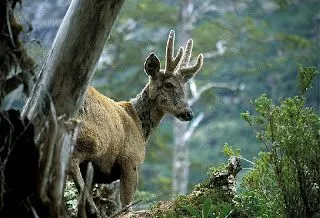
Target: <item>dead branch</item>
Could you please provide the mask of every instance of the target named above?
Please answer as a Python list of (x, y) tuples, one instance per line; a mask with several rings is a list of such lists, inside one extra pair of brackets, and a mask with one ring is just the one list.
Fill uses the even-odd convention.
[(80, 194), (80, 200), (78, 206), (78, 217), (85, 218), (87, 217), (86, 210), (86, 205), (88, 197), (89, 196), (92, 189), (93, 175), (93, 167), (91, 162), (89, 162), (87, 167), (85, 184), (84, 188)]
[(199, 113), (201, 114), (198, 114), (196, 118), (192, 121), (187, 130), (182, 137), (182, 140), (186, 141), (191, 137), (195, 130), (198, 126), (204, 117), (204, 113)]
[(200, 87), (199, 90), (198, 90), (194, 80), (190, 80), (190, 85), (191, 97), (189, 100), (189, 104), (192, 105), (198, 101), (203, 93), (208, 90), (212, 88), (217, 89), (226, 89), (232, 91), (242, 91), (245, 87), (244, 83), (239, 85), (221, 82), (217, 83), (210, 82), (205, 85)]

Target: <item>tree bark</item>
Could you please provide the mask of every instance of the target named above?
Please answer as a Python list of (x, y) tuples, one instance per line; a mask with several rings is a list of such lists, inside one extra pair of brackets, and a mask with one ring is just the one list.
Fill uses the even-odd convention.
[[(125, 0), (72, 0), (72, 1), (59, 29), (50, 52), (46, 61), (42, 67), (39, 77), (25, 106), (21, 115), (29, 119), (34, 124), (36, 143), (40, 154), (40, 172), (38, 189), (42, 205), (48, 205), (50, 213), (50, 217), (64, 217), (65, 213), (63, 201), (64, 185), (65, 183), (67, 167), (71, 156), (77, 133), (78, 127), (78, 122), (74, 120), (68, 119), (73, 117), (83, 102), (84, 95), (92, 77), (96, 65), (116, 19)], [(35, 212), (39, 209), (35, 207)]]
[(173, 193), (175, 195), (182, 194), (186, 194), (187, 192), (188, 183), (189, 167), (190, 163), (189, 158), (189, 149), (187, 145), (187, 141), (183, 139), (182, 140), (184, 133), (188, 128), (188, 124), (184, 123), (183, 122), (178, 120), (174, 120), (174, 131), (173, 164), (173, 179), (172, 183)]
[(110, 1), (94, 0), (89, 1), (83, 0), (73, 0), (71, 3), (59, 29), (48, 57), (40, 72), (40, 74), (32, 93), (25, 106), (22, 115), (31, 119), (37, 128), (36, 133), (41, 129), (49, 113), (50, 105), (49, 101), (53, 101), (57, 116), (65, 115), (67, 119), (74, 116), (82, 103), (84, 94), (94, 72), (95, 66), (98, 61), (106, 41), (107, 40), (119, 12), (123, 4), (124, 0), (108, 0)]

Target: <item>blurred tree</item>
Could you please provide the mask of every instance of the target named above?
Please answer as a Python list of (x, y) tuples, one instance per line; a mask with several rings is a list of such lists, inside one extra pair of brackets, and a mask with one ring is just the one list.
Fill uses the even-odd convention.
[(278, 105), (274, 105), (271, 99), (264, 95), (252, 102), (256, 108), (256, 113), (252, 115), (248, 112), (242, 114), (243, 118), (247, 121), (256, 134), (258, 139), (264, 143), (266, 152), (261, 152), (256, 160), (255, 169), (249, 172), (245, 177), (243, 183), (244, 191), (240, 196), (240, 205), (246, 209), (252, 216), (257, 217), (263, 216), (266, 214), (271, 217), (318, 217), (320, 214), (320, 190), (319, 186), (320, 178), (320, 166), (318, 163), (320, 156), (320, 149), (319, 145), (320, 141), (320, 119), (319, 115), (315, 113), (314, 109), (305, 106), (305, 93), (310, 87), (312, 81), (315, 75), (315, 68), (298, 66), (299, 95), (282, 100)]
[[(204, 117), (204, 115), (201, 111), (192, 122), (188, 123), (174, 119), (173, 124), (173, 162), (172, 166), (173, 170), (172, 182), (173, 194), (186, 194), (188, 190), (189, 172), (190, 162), (188, 142), (196, 129)], [(209, 1), (200, 2), (189, 0), (180, 0), (179, 5), (177, 28), (179, 35), (178, 40), (181, 44), (185, 44), (191, 37), (192, 30), (195, 28), (195, 24), (200, 17), (199, 15), (204, 12), (200, 10), (207, 10), (211, 6)], [(190, 82), (185, 85), (188, 102), (193, 106), (200, 98), (204, 92), (212, 88), (220, 88), (235, 91), (239, 90), (239, 88), (228, 83), (221, 83), (207, 82), (199, 87), (192, 78)], [(219, 40), (216, 45), (217, 49), (205, 54), (207, 58), (214, 58), (220, 55), (224, 55), (225, 51), (224, 42)], [(195, 4), (200, 4), (205, 4), (206, 6), (199, 7), (195, 11)]]
[[(188, 147), (186, 143), (192, 134), (194, 130), (194, 128), (189, 129), (188, 123), (184, 122), (174, 119), (173, 130), (174, 131), (173, 138), (173, 149), (172, 178), (172, 188), (173, 194), (186, 194), (188, 185), (189, 167), (190, 163), (189, 158), (189, 151)], [(179, 4), (178, 17), (177, 25), (178, 39), (179, 44), (186, 44), (188, 39), (191, 38), (191, 34), (194, 18), (193, 20), (192, 14), (194, 9), (194, 5), (192, 0), (180, 0), (178, 4)], [(202, 115), (192, 121), (194, 127), (198, 126), (204, 116)], [(187, 94), (189, 90), (189, 84), (185, 84), (186, 92)], [(187, 99), (190, 96), (186, 96)]]

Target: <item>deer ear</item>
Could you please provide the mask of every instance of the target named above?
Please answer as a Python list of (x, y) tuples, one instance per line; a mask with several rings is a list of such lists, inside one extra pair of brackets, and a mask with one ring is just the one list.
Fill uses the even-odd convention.
[(151, 53), (146, 60), (144, 65), (145, 73), (150, 76), (153, 77), (155, 76), (158, 71), (159, 73), (160, 67), (160, 61), (154, 53)]

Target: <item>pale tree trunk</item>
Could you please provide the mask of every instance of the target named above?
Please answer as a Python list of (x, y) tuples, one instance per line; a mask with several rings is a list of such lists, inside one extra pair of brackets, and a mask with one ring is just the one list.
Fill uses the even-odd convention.
[[(174, 118), (174, 128), (173, 126), (174, 134), (173, 157), (173, 178), (172, 182), (173, 194), (186, 194), (187, 192), (189, 169), (190, 162), (189, 159), (189, 149), (187, 143), (188, 138), (183, 137), (188, 130), (188, 122), (182, 122)], [(189, 38), (191, 38), (192, 17), (193, 5), (191, 0), (180, 0), (179, 5), (178, 26), (177, 32), (178, 40), (179, 44), (185, 44)], [(187, 84), (185, 93), (188, 93), (188, 84)]]
[(189, 148), (187, 143), (196, 128), (204, 117), (203, 112), (195, 118), (189, 126), (186, 122), (184, 122), (174, 119), (174, 143), (173, 166), (173, 193), (177, 195), (180, 194), (186, 194), (188, 187), (190, 161), (189, 154)]
[(66, 177), (67, 168), (72, 152), (73, 144), (76, 138), (78, 126), (78, 122), (71, 119), (76, 113), (83, 101), (83, 97), (93, 75), (94, 71), (96, 65), (116, 19), (123, 4), (124, 0), (108, 0), (103, 1), (99, 0), (73, 0), (61, 24), (48, 57), (42, 68), (38, 79), (30, 97), (25, 106), (22, 113), (22, 117), (26, 117), (34, 123), (36, 141), (40, 155), (40, 160), (39, 197), (44, 204), (49, 205), (51, 217), (59, 217), (64, 216), (63, 197), (64, 184)]
[[(195, 130), (202, 120), (205, 114), (199, 113), (190, 123), (186, 122), (182, 122), (176, 119), (173, 122), (173, 138), (174, 136), (173, 145), (173, 160), (172, 183), (172, 190), (174, 195), (182, 194), (186, 194), (188, 189), (189, 174), (190, 162), (188, 142)], [(212, 10), (210, 6), (211, 2), (202, 2), (203, 7), (199, 7), (197, 12), (194, 9), (194, 0), (179, 0), (179, 6), (178, 31), (178, 42), (181, 44), (185, 44), (190, 37), (191, 39), (191, 32), (193, 28), (193, 25), (198, 18), (201, 18), (201, 10), (208, 11)], [(191, 107), (195, 103), (196, 103), (204, 92), (212, 88), (218, 88), (227, 89), (233, 91), (240, 91), (244, 87), (232, 84), (224, 83), (214, 83), (210, 82), (198, 88), (194, 80), (192, 78), (189, 83), (186, 84), (186, 92), (188, 101)], [(212, 59), (225, 53), (226, 49), (226, 41), (221, 40), (216, 43), (216, 50), (204, 53), (204, 57), (207, 59)]]
[(178, 120), (174, 120), (174, 132), (173, 163), (173, 178), (172, 182), (173, 186), (173, 194), (177, 195), (180, 194), (186, 194), (187, 192), (188, 181), (189, 167), (190, 163), (189, 162), (189, 149), (187, 146), (186, 141), (181, 139), (183, 137), (181, 137), (187, 129), (188, 128), (187, 124), (184, 123)]

